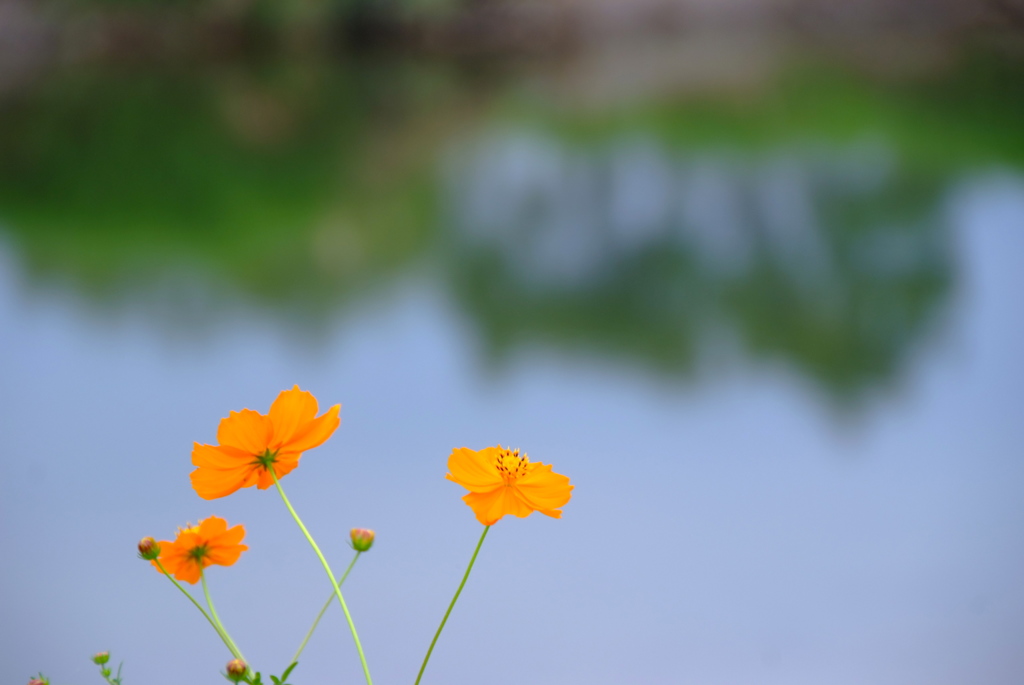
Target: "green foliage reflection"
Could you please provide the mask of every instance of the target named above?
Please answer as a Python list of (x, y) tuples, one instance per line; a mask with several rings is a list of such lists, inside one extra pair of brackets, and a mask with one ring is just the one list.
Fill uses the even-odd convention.
[[(495, 82), (482, 90), (450, 66), (406, 63), (225, 65), (198, 70), (101, 70), (57, 75), (0, 104), (0, 222), (36, 281), (60, 278), (102, 303), (157, 285), (167, 273), (192, 274), (210, 297), (242, 297), (276, 314), (301, 312), (314, 327), (371, 287), (433, 260), (497, 358), (527, 342), (555, 346), (573, 354), (590, 349), (661, 372), (687, 374), (696, 369), (702, 350), (726, 330), (750, 356), (778, 359), (797, 367), (841, 397), (894, 378), (948, 299), (955, 275), (941, 209), (950, 184), (969, 169), (995, 165), (1024, 168), (1024, 82), (1019, 66), (981, 57), (939, 79), (900, 86), (872, 83), (840, 69), (796, 68), (776, 89), (743, 100), (658, 98), (592, 110), (521, 97), (516, 80)], [(663, 176), (642, 173), (671, 189), (659, 211), (644, 181), (635, 202), (612, 179), (624, 168), (651, 161)], [(504, 151), (518, 156), (532, 148), (556, 162), (528, 162), (525, 186), (503, 179)], [(815, 219), (797, 226), (772, 206), (796, 192)]]

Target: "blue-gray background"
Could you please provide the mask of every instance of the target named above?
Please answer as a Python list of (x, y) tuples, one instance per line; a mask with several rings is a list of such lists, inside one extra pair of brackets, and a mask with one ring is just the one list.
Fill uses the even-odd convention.
[[(7, 92), (0, 114), (0, 428), (5, 454), (0, 491), (0, 682), (18, 683), (41, 669), (58, 685), (98, 682), (88, 655), (104, 649), (125, 660), (125, 685), (216, 682), (229, 655), (192, 606), (135, 555), (135, 541), (214, 514), (246, 526), (249, 549), (235, 566), (208, 573), (220, 615), (256, 668), (280, 673), (329, 591), (322, 571), (274, 492), (251, 489), (207, 503), (188, 486), (190, 444), (215, 441), (216, 422), (234, 408), (265, 411), (278, 392), (296, 383), (343, 411), (341, 429), (283, 482), (337, 570), (348, 562), (347, 529), (370, 526), (379, 536), (345, 587), (377, 684), (410, 683), (480, 532), (458, 486), (442, 478), (453, 446), (515, 445), (571, 477), (577, 489), (562, 518), (504, 519), (493, 530), (427, 672), (427, 683), (1011, 685), (1024, 673), (1024, 465), (1022, 458), (1024, 187), (1024, 69), (1015, 52), (946, 43), (937, 57), (924, 46), (880, 75), (871, 59), (780, 51), (745, 39), (730, 63), (699, 41), (672, 40), (645, 63), (642, 51), (603, 49), (483, 76), (447, 64), (290, 62), (273, 67), (217, 64), (205, 69), (61, 67)], [(334, 606), (303, 657), (294, 682), (360, 682), (357, 658), (340, 612)]]

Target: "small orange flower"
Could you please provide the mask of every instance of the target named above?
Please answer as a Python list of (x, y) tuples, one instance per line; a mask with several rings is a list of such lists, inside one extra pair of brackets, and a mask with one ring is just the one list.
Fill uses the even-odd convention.
[[(160, 541), (160, 554), (158, 558), (168, 573), (173, 575), (178, 580), (194, 584), (200, 580), (202, 569), (213, 564), (228, 566), (233, 565), (248, 547), (240, 543), (245, 534), (244, 526), (238, 525), (228, 528), (226, 520), (216, 516), (212, 516), (202, 520), (195, 526), (180, 528), (175, 541)], [(155, 559), (152, 564), (159, 569)]]
[(449, 458), (447, 479), (456, 482), (471, 491), (462, 498), (474, 511), (478, 521), (487, 526), (494, 524), (506, 514), (525, 517), (534, 511), (556, 518), (561, 518), (561, 508), (569, 501), (573, 487), (566, 476), (552, 472), (552, 466), (530, 461), (525, 453), (499, 446), (476, 451), (466, 448), (455, 448)]
[(268, 467), (272, 466), (279, 479), (296, 467), (303, 452), (318, 446), (327, 440), (340, 424), (340, 405), (335, 405), (317, 418), (318, 402), (312, 394), (296, 387), (281, 392), (266, 415), (247, 409), (231, 413), (219, 423), (217, 435), (218, 445), (194, 444), (192, 463), (198, 467), (190, 476), (193, 487), (199, 496), (205, 499), (223, 498), (241, 488), (255, 485), (260, 489), (266, 489), (275, 483)]

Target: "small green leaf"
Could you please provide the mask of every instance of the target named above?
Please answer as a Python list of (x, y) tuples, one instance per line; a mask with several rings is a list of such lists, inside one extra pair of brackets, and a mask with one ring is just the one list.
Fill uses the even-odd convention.
[(288, 677), (292, 671), (298, 664), (298, 662), (293, 662), (283, 673), (281, 676), (281, 682), (283, 683), (287, 681)]

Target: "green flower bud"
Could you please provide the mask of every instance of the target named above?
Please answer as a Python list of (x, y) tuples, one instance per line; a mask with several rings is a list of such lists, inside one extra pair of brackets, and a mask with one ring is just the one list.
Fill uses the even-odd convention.
[(92, 658), (93, 663), (98, 665), (102, 665), (108, 663), (110, 656), (108, 651), (102, 651), (95, 654)]
[(243, 678), (248, 670), (248, 667), (246, 663), (240, 659), (234, 659), (228, 663), (226, 669), (228, 678), (235, 682), (237, 682)]
[(353, 528), (350, 533), (352, 548), (359, 552), (364, 552), (369, 550), (372, 546), (374, 541), (375, 535), (374, 531), (367, 529)]
[(159, 556), (161, 549), (157, 541), (151, 537), (145, 537), (138, 544), (139, 557), (145, 560), (154, 560)]

